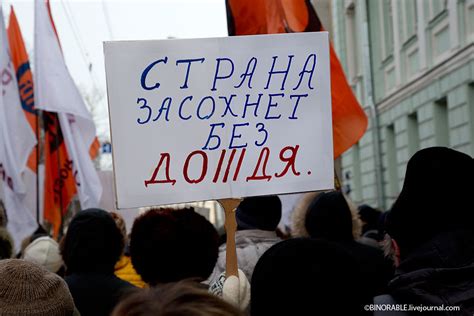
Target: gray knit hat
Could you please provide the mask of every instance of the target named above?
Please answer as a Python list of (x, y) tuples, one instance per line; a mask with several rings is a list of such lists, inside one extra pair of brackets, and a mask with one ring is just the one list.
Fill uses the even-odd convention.
[(21, 315), (30, 316), (71, 316), (74, 312), (74, 302), (67, 285), (64, 280), (57, 275), (33, 263), (18, 259), (6, 259), (0, 261), (0, 315), (5, 316)]

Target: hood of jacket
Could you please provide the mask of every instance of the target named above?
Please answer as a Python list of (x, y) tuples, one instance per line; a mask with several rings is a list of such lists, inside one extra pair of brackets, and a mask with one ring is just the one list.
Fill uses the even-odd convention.
[[(474, 233), (469, 231), (456, 231), (441, 234), (419, 247), (403, 260), (397, 269), (396, 276), (389, 284), (389, 292), (399, 303), (406, 303), (430, 305), (443, 305), (460, 306), (464, 313), (474, 315)], [(454, 315), (461, 315), (457, 311)]]

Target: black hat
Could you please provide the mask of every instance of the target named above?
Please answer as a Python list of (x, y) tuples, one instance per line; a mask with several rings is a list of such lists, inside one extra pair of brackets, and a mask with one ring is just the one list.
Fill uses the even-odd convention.
[(337, 191), (320, 193), (311, 203), (308, 209), (306, 216), (305, 225), (309, 235), (314, 238), (320, 238), (335, 241), (346, 241), (353, 240), (352, 221), (352, 213), (342, 193)]
[(270, 315), (333, 315), (336, 308), (339, 315), (358, 315), (363, 313), (363, 304), (370, 301), (371, 297), (361, 285), (360, 269), (354, 256), (337, 243), (321, 240), (305, 238), (297, 238), (283, 241), (273, 246), (262, 255), (254, 270), (251, 282), (251, 316)]
[(439, 233), (463, 229), (473, 230), (474, 224), (474, 215), (471, 196), (473, 192), (471, 182), (474, 177), (474, 159), (468, 155), (445, 147), (433, 147), (418, 151), (408, 162), (403, 188), (386, 219), (386, 230), (399, 244), (402, 252), (408, 252), (422, 243), (429, 240)]
[(269, 231), (274, 231), (280, 222), (282, 213), (282, 205), (278, 196), (274, 195), (270, 196), (264, 196), (250, 197), (246, 198), (241, 202), (236, 211), (236, 219), (239, 230), (252, 229), (257, 229)]

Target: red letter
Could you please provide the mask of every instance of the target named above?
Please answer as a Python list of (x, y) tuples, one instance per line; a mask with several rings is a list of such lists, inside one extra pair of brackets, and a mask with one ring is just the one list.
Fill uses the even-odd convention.
[[(170, 154), (168, 153), (161, 153), (161, 157), (157, 166), (154, 171), (152, 176), (149, 180), (145, 180), (144, 183), (146, 188), (149, 184), (166, 183), (171, 183), (173, 186), (176, 182), (176, 180), (172, 179), (171, 180), (169, 175), (170, 159)], [(159, 170), (162, 164), (165, 159), (166, 159), (166, 168), (165, 172), (166, 178), (165, 180), (156, 180)]]
[(221, 168), (225, 155), (226, 151), (224, 148), (221, 152), (221, 153), (218, 164), (213, 180), (213, 183), (216, 183), (218, 179), (218, 177), (220, 173)]
[[(193, 184), (200, 183), (204, 178), (207, 172), (208, 164), (208, 159), (207, 155), (204, 151), (198, 150), (193, 152), (187, 157), (183, 170), (183, 174), (187, 182)], [(203, 164), (201, 174), (199, 178), (194, 180), (190, 179), (188, 175), (188, 170), (190, 159), (196, 154), (200, 154), (203, 158)]]
[[(265, 147), (261, 150), (257, 164), (255, 168), (252, 176), (246, 178), (246, 181), (253, 180), (265, 180), (270, 181), (271, 177), (271, 176), (265, 174), (266, 167), (268, 162), (270, 151), (268, 147)], [(265, 158), (263, 164), (262, 173), (261, 177), (256, 175), (260, 166), (262, 159), (264, 152), (265, 154)]]
[(227, 167), (224, 175), (223, 182), (224, 183), (228, 182), (227, 181), (230, 169), (232, 163), (235, 155), (236, 149), (233, 149), (231, 153), (231, 155), (229, 159)]
[(245, 156), (246, 148), (244, 148), (241, 153), (235, 172), (234, 171), (233, 181), (236, 181), (238, 177), (243, 160), (244, 156)]
[[(287, 163), (284, 170), (279, 174), (275, 172), (275, 177), (280, 178), (278, 177), (283, 177), (288, 171), (291, 166), (292, 170), (292, 173), (293, 171), (294, 175), (299, 176), (301, 172), (297, 172), (295, 168), (295, 164), (296, 156), (299, 148), (299, 144), (294, 147), (288, 146), (282, 149), (279, 156), (281, 161)], [(290, 152), (291, 150), (291, 155), (288, 157), (284, 157), (284, 153), (289, 150)]]

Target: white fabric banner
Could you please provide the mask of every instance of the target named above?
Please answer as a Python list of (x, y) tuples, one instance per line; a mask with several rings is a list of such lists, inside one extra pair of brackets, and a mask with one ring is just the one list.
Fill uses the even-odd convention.
[(39, 109), (58, 113), (60, 124), (70, 159), (73, 161), (73, 170), (77, 185), (78, 195), (82, 209), (98, 207), (102, 191), (102, 187), (97, 172), (89, 155), (89, 149), (96, 136), (95, 126), (91, 116), (66, 66), (56, 34), (53, 28), (45, 1), (37, 0), (35, 4), (35, 105)]
[(15, 250), (18, 251), (22, 240), (33, 232), (38, 227), (32, 211), (28, 209), (25, 199), (27, 190), (27, 186), (23, 179), (23, 174), (27, 168), (26, 164), (30, 153), (36, 144), (36, 138), (25, 116), (21, 106), (15, 71), (10, 56), (8, 40), (2, 11), (0, 7), (0, 74), (1, 78), (0, 105), (0, 180), (3, 181), (3, 194), (8, 220), (7, 228), (13, 237), (15, 245)]

